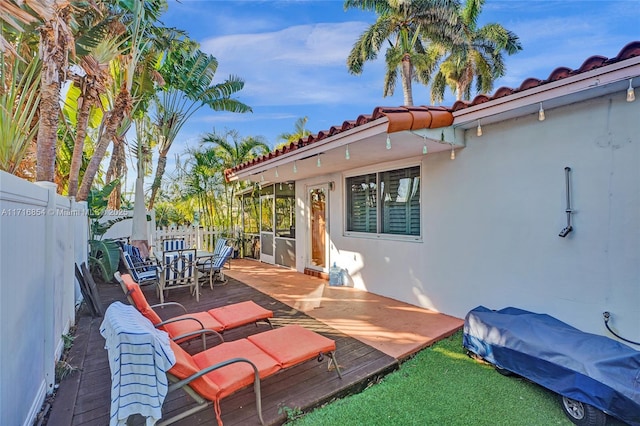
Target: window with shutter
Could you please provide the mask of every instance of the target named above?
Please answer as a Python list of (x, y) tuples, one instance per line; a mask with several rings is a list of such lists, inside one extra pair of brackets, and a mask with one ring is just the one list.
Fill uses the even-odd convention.
[(356, 232), (416, 236), (420, 236), (420, 166), (393, 170), (346, 178), (346, 232)]
[(347, 200), (347, 231), (373, 233), (377, 233), (377, 193), (376, 174), (368, 174), (366, 175), (351, 177), (346, 179)]

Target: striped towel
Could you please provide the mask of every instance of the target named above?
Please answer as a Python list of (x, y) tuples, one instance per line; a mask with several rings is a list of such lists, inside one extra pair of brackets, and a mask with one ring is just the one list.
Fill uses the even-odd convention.
[(152, 323), (141, 315), (134, 307), (115, 301), (107, 309), (99, 331), (106, 341), (105, 348), (108, 352), (112, 383), (111, 395), (110, 426), (124, 425), (129, 416), (136, 413), (146, 416), (146, 425), (154, 425), (162, 416), (161, 408), (168, 390), (168, 384), (166, 373), (175, 363), (175, 357), (169, 343), (169, 338), (166, 332), (155, 329)]

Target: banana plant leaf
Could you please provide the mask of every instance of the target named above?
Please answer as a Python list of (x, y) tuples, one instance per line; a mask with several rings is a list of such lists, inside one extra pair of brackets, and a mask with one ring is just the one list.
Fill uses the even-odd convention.
[(105, 240), (89, 240), (90, 246), (89, 262), (94, 270), (93, 273), (99, 273), (105, 282), (111, 281), (115, 272), (118, 270), (120, 255), (120, 249), (118, 245), (114, 240), (107, 239)]

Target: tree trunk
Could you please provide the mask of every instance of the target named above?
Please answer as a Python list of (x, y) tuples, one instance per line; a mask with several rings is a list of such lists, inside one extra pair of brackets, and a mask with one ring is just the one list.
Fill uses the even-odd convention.
[(68, 11), (66, 7), (54, 13), (53, 18), (45, 22), (40, 31), (40, 55), (42, 59), (41, 84), (41, 98), (39, 112), (40, 122), (37, 136), (36, 173), (36, 180), (53, 182), (55, 174), (55, 165), (57, 138), (57, 132), (60, 113), (60, 87), (66, 71), (67, 57), (70, 41), (68, 34), (65, 28), (68, 22)]
[(408, 53), (403, 56), (402, 63), (402, 82), (404, 98), (404, 102), (405, 106), (413, 106), (412, 89), (412, 68), (411, 57)]
[(155, 199), (161, 186), (162, 178), (166, 168), (167, 158), (167, 152), (161, 152), (158, 160), (158, 164), (156, 169), (156, 173), (152, 185), (152, 190), (149, 203), (149, 210), (152, 210), (154, 205)]
[(93, 155), (83, 177), (76, 199), (79, 201), (86, 201), (94, 179), (98, 171), (101, 162), (111, 141), (113, 140), (126, 114), (130, 112), (132, 100), (129, 91), (123, 86), (117, 96), (113, 109), (109, 112), (105, 127), (99, 138), (98, 142)]
[[(105, 179), (105, 185), (116, 179), (124, 176), (125, 172), (125, 157), (124, 142), (119, 137), (113, 137), (113, 151)], [(110, 209), (119, 210), (121, 206), (122, 182), (120, 182), (114, 189), (110, 195), (108, 206)]]
[(83, 156), (84, 143), (86, 138), (89, 119), (90, 115), (91, 107), (96, 101), (95, 96), (88, 91), (79, 97), (80, 108), (78, 112), (76, 123), (76, 136), (74, 142), (74, 147), (70, 166), (68, 186), (68, 196), (76, 196), (78, 191), (79, 177)]

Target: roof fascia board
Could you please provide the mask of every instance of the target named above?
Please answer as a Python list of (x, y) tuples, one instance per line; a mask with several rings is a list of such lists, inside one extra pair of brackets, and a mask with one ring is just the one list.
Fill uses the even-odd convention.
[(586, 91), (590, 89), (635, 78), (640, 74), (640, 56), (626, 60), (575, 75), (506, 96), (460, 110), (453, 113), (455, 127), (475, 122), (482, 119), (515, 109), (538, 104), (549, 100), (558, 98), (562, 96)]

